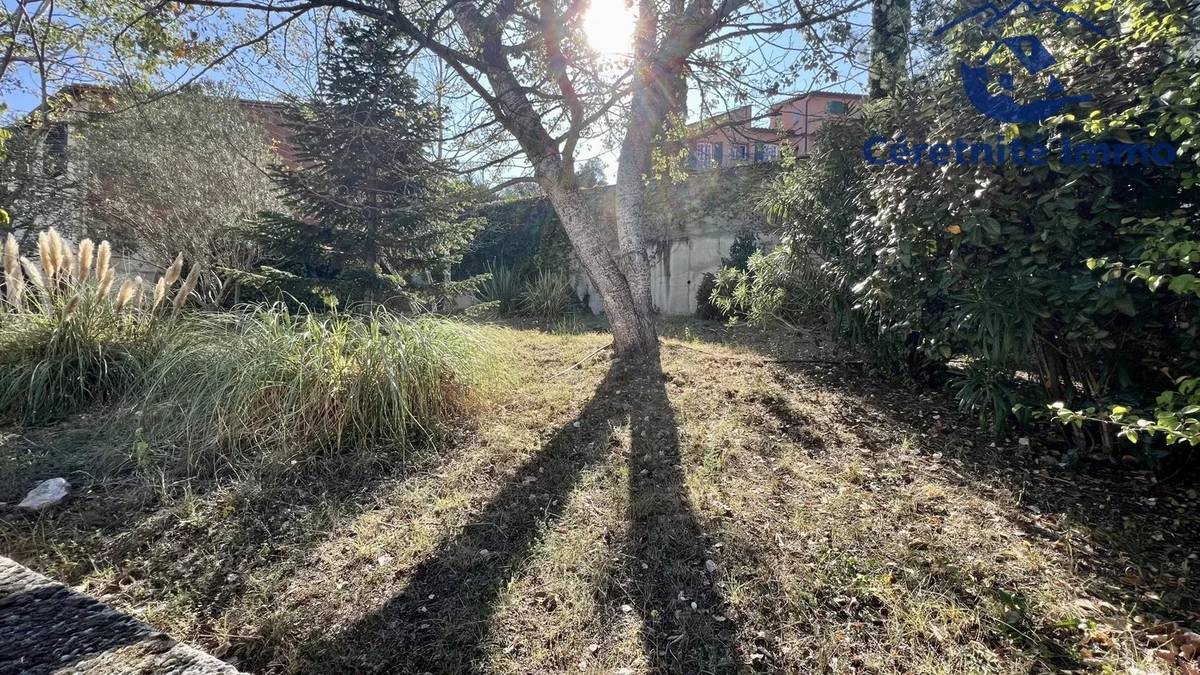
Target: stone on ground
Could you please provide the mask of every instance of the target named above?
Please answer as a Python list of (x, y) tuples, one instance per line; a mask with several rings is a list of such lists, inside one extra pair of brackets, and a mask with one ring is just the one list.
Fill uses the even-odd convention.
[(70, 485), (64, 478), (58, 477), (43, 481), (27, 493), (26, 497), (18, 504), (19, 508), (35, 511), (59, 504), (69, 495)]

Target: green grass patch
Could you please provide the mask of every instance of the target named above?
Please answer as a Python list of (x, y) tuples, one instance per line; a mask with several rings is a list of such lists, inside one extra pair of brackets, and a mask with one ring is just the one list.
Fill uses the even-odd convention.
[(447, 430), (447, 422), (476, 409), (489, 385), (502, 379), (484, 329), (440, 317), (404, 318), (382, 312), (363, 317), (296, 312), (277, 305), (232, 313), (192, 316), (171, 332), (159, 354), (142, 374), (142, 381), (127, 400), (125, 424), (134, 426), (135, 457), (141, 462), (178, 458), (189, 472), (255, 463), (277, 464), (295, 463), (376, 446), (404, 449)]

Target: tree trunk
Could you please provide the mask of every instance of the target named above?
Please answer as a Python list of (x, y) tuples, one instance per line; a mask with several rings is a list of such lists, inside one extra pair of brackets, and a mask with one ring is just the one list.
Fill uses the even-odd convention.
[[(650, 262), (645, 233), (647, 228), (645, 172), (651, 139), (642, 139), (634, 142), (633, 148), (628, 135), (619, 159), (616, 187), (616, 220), (621, 266), (625, 272), (634, 308), (634, 316), (639, 334), (647, 341), (656, 342), (652, 295), (650, 285)], [(641, 148), (640, 143), (645, 143), (645, 151)]]
[(911, 0), (874, 0), (872, 18), (871, 60), (869, 70), (869, 94), (872, 99), (891, 97), (895, 95), (901, 83), (905, 80), (909, 50), (908, 36), (911, 25)]
[[(614, 335), (614, 349), (620, 358), (634, 358), (657, 354), (658, 346), (649, 285), (649, 259), (645, 244), (644, 193), (643, 170), (631, 171), (635, 167), (646, 167), (665, 111), (655, 120), (652, 85), (658, 66), (647, 58), (646, 35), (653, 45), (654, 19), (638, 20), (642, 42), (634, 69), (644, 71), (635, 78), (634, 109), (643, 109), (647, 128), (630, 141), (637, 123), (631, 119), (619, 166), (617, 222), (619, 259), (609, 247), (605, 230), (601, 228), (583, 200), (576, 180), (572, 141), (563, 150), (547, 130), (509, 64), (499, 32), (488, 30), (487, 22), (471, 3), (460, 3), (454, 13), (466, 33), (475, 35), (494, 96), (491, 107), (506, 118), (505, 127), (513, 134), (533, 166), (535, 177), (553, 204), (576, 255), (599, 292)], [(576, 95), (571, 86), (563, 86), (563, 93), (569, 100)], [(642, 0), (642, 8), (649, 8), (648, 0)]]
[[(670, 113), (685, 114), (686, 86), (683, 77), (684, 58), (676, 53), (658, 54), (656, 42), (659, 25), (657, 10), (651, 2), (643, 0), (639, 4), (639, 16), (635, 32), (634, 80), (632, 87), (629, 116), (620, 152), (616, 181), (616, 218), (620, 264), (628, 283), (633, 309), (626, 330), (635, 331), (646, 352), (658, 349), (650, 280), (650, 260), (647, 237), (646, 189), (652, 167), (651, 157)], [(672, 9), (682, 15), (683, 3), (679, 0), (672, 0)], [(670, 21), (679, 20), (679, 15), (671, 14)]]
[[(579, 190), (572, 181), (560, 180), (557, 166), (538, 167), (539, 182), (545, 190), (561, 221), (574, 251), (599, 293), (613, 333), (615, 354), (623, 358), (636, 358), (657, 353), (658, 345), (652, 314), (640, 310), (633, 291), (635, 284), (630, 281), (630, 270), (619, 265), (602, 233), (603, 229), (596, 226), (594, 213), (587, 207)], [(648, 294), (648, 269), (647, 265), (645, 287)]]

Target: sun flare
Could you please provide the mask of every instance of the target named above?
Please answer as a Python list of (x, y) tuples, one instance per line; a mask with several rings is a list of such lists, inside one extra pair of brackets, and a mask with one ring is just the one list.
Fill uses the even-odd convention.
[(591, 0), (583, 20), (583, 26), (587, 40), (590, 46), (601, 54), (611, 56), (631, 54), (636, 20), (635, 11), (626, 4), (625, 0)]

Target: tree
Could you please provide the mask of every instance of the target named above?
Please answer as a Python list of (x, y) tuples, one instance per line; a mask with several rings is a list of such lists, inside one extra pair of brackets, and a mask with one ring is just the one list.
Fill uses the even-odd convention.
[(451, 179), (447, 164), (426, 157), (427, 146), (438, 136), (438, 109), (416, 100), (416, 80), (405, 74), (406, 44), (387, 25), (346, 22), (336, 29), (342, 46), (322, 66), (318, 93), (307, 103), (294, 106), (286, 115), (296, 159), (292, 165), (277, 166), (272, 173), (290, 213), (265, 213), (259, 230), (264, 246), (291, 291), (314, 292), (323, 297), (372, 301), (401, 294), (409, 303), (434, 301), (469, 290), (474, 280), (452, 282), (446, 277), (481, 222), (477, 219), (462, 218), (463, 196)]
[[(9, 177), (16, 175), (24, 181), (18, 190), (5, 190), (0, 208), (0, 225), (7, 224), (9, 216), (26, 224), (58, 205), (44, 200), (42, 194), (57, 192), (65, 187), (61, 175), (35, 176), (27, 170), (35, 163), (41, 163), (44, 145), (59, 145), (63, 119), (71, 114), (70, 97), (60, 95), (75, 85), (110, 82), (145, 83), (170, 67), (208, 64), (187, 81), (192, 83), (211, 67), (231, 54), (221, 42), (235, 31), (229, 30), (219, 39), (211, 38), (213, 26), (234, 29), (238, 23), (227, 15), (138, 0), (13, 0), (0, 7), (0, 89), (6, 96), (0, 103), (0, 117), (12, 112), (10, 105), (21, 115), (20, 124), (0, 132), (0, 158)], [(27, 210), (20, 214), (5, 209), (15, 204)], [(122, 103), (130, 107), (146, 101), (127, 99)], [(235, 39), (235, 50), (248, 45)], [(48, 187), (44, 178), (56, 179)]]
[[(89, 223), (106, 239), (124, 244), (131, 254), (153, 261), (171, 260), (180, 253), (205, 269), (212, 290), (223, 289), (220, 269), (249, 269), (257, 262), (258, 252), (249, 235), (250, 225), (259, 212), (279, 208), (273, 184), (265, 171), (278, 158), (258, 118), (227, 91), (213, 86), (193, 86), (177, 94), (111, 114), (97, 113), (79, 121), (76, 135), (81, 140), (69, 148), (71, 160), (86, 169), (84, 205)], [(127, 108), (121, 104), (137, 96), (120, 89), (108, 95), (109, 107)]]
[(884, 98), (894, 96), (906, 75), (907, 60), (909, 55), (909, 32), (911, 24), (911, 0), (873, 0), (872, 11), (871, 55), (868, 89), (871, 98)]
[[(193, 58), (202, 62), (212, 58), (217, 45), (183, 29), (189, 19), (184, 11), (171, 11), (135, 0), (15, 0), (0, 7), (0, 86), (8, 93), (29, 90), (40, 102), (43, 114), (52, 101), (52, 90), (67, 84), (113, 79), (135, 80), (140, 79), (180, 59)], [(0, 112), (4, 112), (5, 104), (0, 101)]]
[(582, 164), (578, 172), (577, 180), (581, 188), (588, 188), (606, 185), (607, 180), (604, 162), (598, 158), (591, 158)]
[(2, 175), (0, 179), (0, 208), (6, 215), (0, 218), (0, 224), (8, 225), (13, 232), (19, 232), (20, 244), (24, 247), (31, 245), (38, 227), (55, 226), (65, 232), (72, 232), (77, 219), (74, 207), (80, 192), (79, 181), (66, 171), (68, 161), (61, 128), (51, 134), (45, 125), (18, 124), (4, 134), (3, 142)]
[[(832, 42), (850, 42), (849, 14), (866, 4), (858, 0), (807, 0), (759, 3), (741, 0), (639, 0), (632, 54), (625, 67), (611, 68), (588, 47), (581, 30), (581, 17), (588, 4), (579, 0), (502, 0), (497, 2), (389, 3), (377, 5), (348, 0), (184, 0), (184, 4), (260, 11), (280, 21), (322, 8), (337, 8), (393, 28), (420, 49), (436, 55), (485, 109), (477, 110), (465, 134), (484, 134), (498, 124), (518, 147), (507, 156), (523, 156), (537, 182), (556, 209), (577, 256), (600, 294), (614, 334), (614, 349), (623, 357), (657, 352), (650, 288), (646, 184), (664, 131), (682, 123), (687, 79), (706, 71), (712, 87), (722, 82), (740, 96), (778, 94), (795, 82), (805, 67), (825, 64), (833, 52), (823, 47)], [(617, 172), (617, 250), (612, 249), (581, 195), (575, 164), (580, 142), (599, 135), (602, 130), (613, 130), (619, 138), (620, 153)], [(786, 32), (804, 41), (804, 51), (783, 59), (767, 54), (776, 36)], [(764, 67), (751, 70), (745, 62), (757, 53)], [(820, 71), (838, 77), (835, 68)]]

